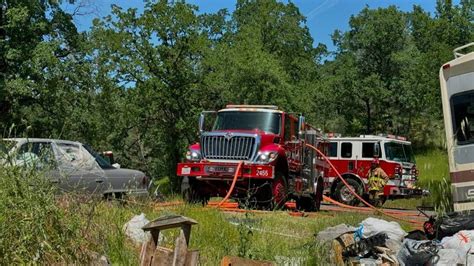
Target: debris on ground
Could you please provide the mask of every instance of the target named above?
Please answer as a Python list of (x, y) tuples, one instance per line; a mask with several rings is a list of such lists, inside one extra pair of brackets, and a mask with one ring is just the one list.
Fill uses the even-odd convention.
[(427, 240), (421, 240), (423, 241), (409, 239), (405, 239), (402, 247), (397, 256), (400, 265), (424, 265), (429, 262), (439, 253), (440, 245), (433, 241)]
[[(316, 237), (318, 241), (324, 243), (332, 240), (331, 261), (336, 265), (392, 265), (396, 266), (425, 265), (474, 265), (474, 230), (463, 230), (464, 226), (470, 227), (472, 223), (465, 216), (458, 216), (436, 223), (435, 219), (431, 219), (433, 230), (429, 232), (416, 230), (406, 233), (397, 222), (392, 222), (370, 217), (361, 222), (358, 228), (343, 224), (321, 231)], [(440, 239), (433, 239), (442, 229), (444, 234), (450, 234)]]
[(433, 231), (430, 239), (436, 238), (436, 239), (440, 240), (448, 236), (452, 236), (458, 232), (462, 230), (474, 230), (474, 212), (469, 212), (467, 213), (450, 213), (440, 217), (437, 219), (432, 218), (428, 221), (429, 225), (433, 227)]
[(316, 240), (320, 242), (324, 242), (331, 241), (344, 234), (348, 232), (353, 232), (357, 229), (355, 227), (349, 226), (345, 224), (341, 224), (333, 227), (329, 227), (324, 230), (319, 232), (317, 235)]
[(144, 213), (139, 214), (141, 215), (136, 215), (125, 224), (124, 223), (123, 229), (125, 233), (125, 235), (129, 237), (135, 244), (140, 245), (147, 241), (150, 237), (150, 233), (148, 232), (144, 232), (142, 229), (145, 225), (149, 223), (149, 220), (146, 218)]

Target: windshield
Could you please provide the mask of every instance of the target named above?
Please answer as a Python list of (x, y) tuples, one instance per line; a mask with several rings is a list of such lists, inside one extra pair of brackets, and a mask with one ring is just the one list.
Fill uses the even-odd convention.
[(86, 150), (94, 157), (98, 165), (103, 169), (116, 169), (111, 164), (100, 155), (96, 152), (89, 146), (87, 145), (83, 145)]
[(276, 134), (280, 134), (281, 117), (281, 113), (263, 112), (232, 111), (227, 111), (223, 112), (219, 112), (214, 126), (214, 130), (254, 130), (256, 129)]
[(452, 96), (451, 101), (453, 125), (453, 131), (458, 145), (463, 145), (471, 143), (474, 143), (474, 91), (469, 91), (467, 92), (459, 93)]
[(385, 153), (387, 160), (390, 160), (402, 162), (408, 162), (415, 163), (415, 161), (412, 150), (411, 145), (407, 144), (397, 143), (393, 142), (389, 142), (384, 144), (385, 149)]

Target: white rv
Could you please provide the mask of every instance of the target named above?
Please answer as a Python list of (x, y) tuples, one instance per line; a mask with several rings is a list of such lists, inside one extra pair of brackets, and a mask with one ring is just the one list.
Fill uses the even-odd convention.
[(440, 70), (440, 81), (446, 137), (449, 160), (449, 164), (452, 187), (454, 211), (474, 210), (474, 51), (474, 42), (469, 44), (462, 46), (454, 50), (455, 59), (443, 65)]

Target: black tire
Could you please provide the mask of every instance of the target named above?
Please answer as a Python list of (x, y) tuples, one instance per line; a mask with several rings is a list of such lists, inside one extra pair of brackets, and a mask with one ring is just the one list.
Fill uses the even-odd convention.
[(274, 180), (271, 183), (271, 207), (274, 211), (275, 210), (283, 208), (288, 198), (288, 190), (287, 181), (283, 173), (279, 172), (276, 172)]
[[(334, 199), (342, 203), (347, 205), (356, 206), (358, 205), (360, 201), (359, 200), (356, 196), (352, 195), (349, 190), (342, 181), (338, 181), (338, 184), (337, 184), (333, 195), (332, 195)], [(353, 187), (354, 191), (358, 194), (362, 196), (363, 192), (363, 188), (361, 184), (359, 182), (352, 178), (347, 178), (345, 179), (349, 185)]]
[(317, 189), (316, 194), (308, 195), (299, 197), (296, 201), (296, 208), (299, 210), (310, 212), (316, 212), (320, 210), (321, 203), (323, 198), (324, 185), (322, 180), (321, 177), (318, 181)]
[(185, 202), (185, 203), (192, 204), (201, 203), (205, 206), (207, 204), (209, 200), (208, 196), (202, 194), (197, 188), (197, 181), (193, 179), (189, 179), (188, 177), (184, 177), (181, 184), (181, 193), (182, 197)]
[[(284, 175), (280, 172), (276, 172), (273, 180), (265, 183), (259, 188), (256, 196), (258, 207), (256, 208), (262, 209), (277, 210), (283, 208), (287, 200), (288, 196), (288, 192), (287, 181)], [(282, 193), (276, 193), (276, 191), (280, 191)]]
[(301, 196), (296, 199), (296, 209), (300, 211), (311, 212), (313, 212), (315, 208), (315, 201), (314, 197), (309, 195), (304, 195), (306, 196)]

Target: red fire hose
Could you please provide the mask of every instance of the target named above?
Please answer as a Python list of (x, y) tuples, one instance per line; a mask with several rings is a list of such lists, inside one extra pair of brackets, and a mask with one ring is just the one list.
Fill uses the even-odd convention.
[[(410, 216), (403, 212), (393, 211), (387, 212), (381, 209), (379, 209), (369, 203), (353, 190), (353, 189), (341, 175), (327, 157), (318, 149), (310, 144), (306, 144), (306, 146), (316, 151), (324, 160), (328, 162), (332, 169), (336, 172), (337, 176), (336, 178), (340, 178), (343, 183), (349, 190), (351, 194), (352, 194), (367, 206), (375, 211), (383, 214), (394, 219), (418, 225), (423, 224), (423, 222), (401, 218), (400, 216)], [(216, 206), (218, 208), (225, 204), (230, 197), (235, 187), (235, 185), (238, 179), (240, 170), (244, 162), (242, 160), (238, 165), (234, 175), (232, 183), (226, 195)], [(330, 198), (325, 196), (324, 199), (328, 201), (341, 207), (352, 209), (363, 210), (367, 209), (364, 207), (359, 207), (347, 205), (336, 201)]]

